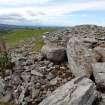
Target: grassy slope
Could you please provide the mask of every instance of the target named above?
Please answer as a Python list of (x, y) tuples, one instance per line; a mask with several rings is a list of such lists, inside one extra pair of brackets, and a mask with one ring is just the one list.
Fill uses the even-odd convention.
[[(14, 30), (7, 33), (7, 35), (4, 35), (4, 37), (9, 45), (9, 46), (13, 47), (21, 41), (23, 40), (27, 40), (26, 39), (34, 36), (38, 38), (39, 36), (39, 39), (44, 32), (50, 32), (55, 30), (50, 28), (49, 28), (47, 29), (24, 29)], [(44, 43), (40, 40), (37, 40), (36, 44), (39, 44), (40, 47), (42, 43), (43, 44)]]

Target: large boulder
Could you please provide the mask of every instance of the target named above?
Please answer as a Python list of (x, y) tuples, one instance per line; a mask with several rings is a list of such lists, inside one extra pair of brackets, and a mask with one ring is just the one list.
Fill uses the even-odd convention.
[(64, 60), (66, 57), (66, 51), (64, 47), (56, 46), (44, 45), (42, 48), (41, 53), (42, 51), (42, 55), (43, 55), (49, 60), (55, 62), (60, 62), (64, 61)]
[(96, 93), (95, 88), (96, 88), (94, 83), (89, 79), (84, 76), (83, 77), (79, 77), (72, 80), (68, 82), (62, 86), (60, 87), (56, 90), (50, 95), (39, 104), (40, 105), (92, 105), (92, 104), (95, 99), (97, 95), (97, 91)]
[(95, 81), (99, 87), (100, 84), (100, 87), (105, 87), (105, 62), (101, 63), (97, 62), (99, 63), (92, 64), (93, 68), (93, 72), (95, 80)]
[(96, 42), (95, 40), (89, 40), (89, 37), (88, 39), (86, 38), (82, 38), (74, 37), (70, 39), (67, 45), (67, 54), (68, 58), (69, 66), (72, 72), (75, 76), (79, 76), (88, 75), (86, 76), (90, 77), (92, 73), (92, 67), (91, 63), (93, 62), (93, 55), (91, 47), (93, 43), (97, 43)]

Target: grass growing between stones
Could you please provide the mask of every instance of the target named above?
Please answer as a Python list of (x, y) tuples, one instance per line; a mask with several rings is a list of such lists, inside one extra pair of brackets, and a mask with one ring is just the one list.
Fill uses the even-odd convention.
[(41, 39), (39, 39), (35, 41), (35, 45), (36, 47), (34, 49), (35, 52), (39, 52), (43, 45), (44, 45), (44, 41)]

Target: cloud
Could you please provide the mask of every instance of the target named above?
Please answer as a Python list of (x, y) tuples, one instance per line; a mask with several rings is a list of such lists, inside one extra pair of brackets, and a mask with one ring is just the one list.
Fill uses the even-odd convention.
[(14, 4), (19, 5), (23, 5), (30, 4), (28, 5), (33, 4), (43, 4), (49, 2), (51, 0), (30, 0), (32, 1), (28, 0), (0, 0), (0, 3), (3, 4), (8, 4), (8, 5), (12, 4), (13, 5)]
[[(26, 22), (42, 24), (55, 24), (55, 23), (59, 25), (60, 24), (64, 25), (67, 24), (67, 20), (65, 20), (69, 17), (70, 18), (76, 16), (74, 17), (78, 17), (80, 16), (84, 17), (89, 16), (86, 13), (78, 14), (75, 13), (77, 12), (86, 10), (93, 11), (91, 10), (95, 11), (96, 9), (96, 11), (100, 10), (101, 11), (105, 11), (105, 0), (57, 0), (59, 1), (55, 0), (0, 0), (0, 19), (8, 21), (10, 20), (16, 22), (14, 21), (18, 21), (21, 25), (22, 21)], [(3, 3), (5, 5), (13, 5), (15, 6), (8, 7), (8, 10), (5, 6), (3, 7), (2, 8)], [(73, 14), (74, 12), (75, 14)]]

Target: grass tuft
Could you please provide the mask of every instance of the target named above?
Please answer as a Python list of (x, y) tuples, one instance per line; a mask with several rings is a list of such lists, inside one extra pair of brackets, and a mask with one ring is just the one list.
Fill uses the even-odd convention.
[(43, 45), (44, 45), (44, 42), (41, 38), (40, 40), (36, 40), (35, 42), (35, 46), (36, 46), (34, 50), (35, 52), (39, 52)]

